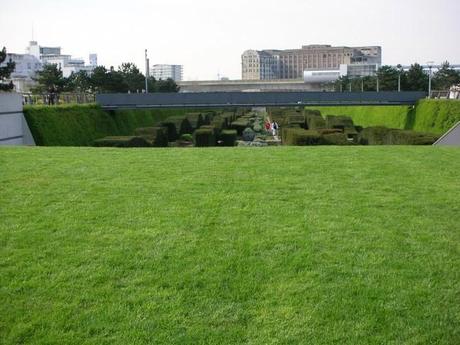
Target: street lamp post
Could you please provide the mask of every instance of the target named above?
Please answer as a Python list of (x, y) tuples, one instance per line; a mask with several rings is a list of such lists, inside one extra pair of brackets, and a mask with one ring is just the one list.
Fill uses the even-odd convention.
[(148, 86), (149, 68), (149, 60), (147, 54), (147, 49), (145, 49), (145, 82), (145, 93), (148, 93)]
[(378, 75), (376, 81), (377, 81), (376, 86), (376, 91), (379, 92), (379, 80)]
[(401, 92), (401, 72), (399, 72), (398, 75), (398, 92)]
[(361, 92), (364, 92), (364, 78), (361, 78)]
[(432, 61), (427, 62), (427, 63), (429, 70), (429, 77), (428, 94), (428, 98), (431, 98), (432, 78), (432, 70), (434, 62)]

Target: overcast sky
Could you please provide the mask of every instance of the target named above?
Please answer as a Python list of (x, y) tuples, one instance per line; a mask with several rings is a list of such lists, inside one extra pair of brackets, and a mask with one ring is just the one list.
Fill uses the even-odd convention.
[(383, 49), (383, 64), (409, 64), (415, 62), (424, 63), (428, 61), (460, 63), (460, 0), (325, 0), (233, 0), (229, 1), (209, 0), (129, 0), (0, 0), (0, 46), (6, 46), (9, 52), (22, 53), (32, 38), (32, 26), (35, 40), (42, 46), (62, 46), (63, 53), (87, 59), (89, 53), (98, 53), (99, 64), (118, 67), (122, 62), (135, 62), (143, 71), (144, 67), (144, 48), (148, 49), (151, 63), (184, 64), (185, 80), (198, 79), (216, 79), (218, 74), (234, 79), (241, 78), (241, 53), (248, 49), (281, 49), (298, 48), (307, 44), (324, 44), (354, 46), (359, 45), (381, 45)]

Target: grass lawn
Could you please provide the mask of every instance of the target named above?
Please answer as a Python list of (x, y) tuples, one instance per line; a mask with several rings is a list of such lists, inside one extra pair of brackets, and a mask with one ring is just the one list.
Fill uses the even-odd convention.
[(128, 150), (81, 148), (0, 148), (0, 344), (426, 344), (460, 344), (460, 150), (422, 147), (280, 147), (261, 149), (134, 149)]
[(405, 129), (407, 127), (409, 108), (408, 106), (335, 106), (323, 107), (307, 107), (307, 109), (315, 109), (320, 110), (323, 116), (330, 115), (346, 115), (351, 117), (356, 125), (367, 127), (374, 126), (385, 126), (391, 128)]

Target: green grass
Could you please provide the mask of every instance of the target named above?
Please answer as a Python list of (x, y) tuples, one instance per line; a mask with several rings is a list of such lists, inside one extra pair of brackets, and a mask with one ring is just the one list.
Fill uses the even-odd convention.
[(170, 116), (175, 115), (182, 115), (190, 111), (186, 109), (161, 109), (104, 111), (97, 105), (92, 104), (88, 105), (74, 105), (44, 106), (25, 106), (24, 113), (30, 129), (37, 145), (44, 146), (93, 146), (94, 140), (109, 136), (114, 136), (133, 135), (136, 128), (153, 126)]
[(364, 127), (377, 126), (385, 126), (391, 128), (405, 129), (409, 111), (410, 110), (408, 106), (337, 106), (335, 107), (306, 107), (309, 109), (316, 109), (320, 110), (323, 116), (330, 115), (346, 115), (351, 117), (356, 125), (359, 125)]
[(0, 148), (0, 344), (435, 344), (460, 344), (460, 182), (460, 150), (426, 147), (280, 147), (264, 149), (105, 149), (83, 148)]
[(407, 129), (422, 132), (428, 132), (436, 134), (442, 134), (446, 132), (460, 120), (460, 100), (429, 100), (425, 99), (418, 102), (414, 109), (407, 106), (349, 106), (327, 107), (308, 107), (308, 109), (316, 109), (320, 110), (323, 116), (330, 115), (347, 115), (351, 117), (356, 125), (365, 127), (374, 126), (385, 126), (391, 128)]
[(418, 131), (430, 131), (437, 134), (442, 134), (446, 132), (458, 122), (460, 121), (460, 100), (425, 100), (420, 102), (419, 102), (415, 110), (415, 114), (411, 113), (409, 125), (411, 129)]

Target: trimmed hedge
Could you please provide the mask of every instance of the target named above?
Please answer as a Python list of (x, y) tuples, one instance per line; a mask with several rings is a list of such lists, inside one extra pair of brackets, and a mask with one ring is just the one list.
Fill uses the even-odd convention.
[(236, 141), (237, 137), (237, 131), (235, 130), (223, 130), (220, 135), (220, 139), (222, 142), (222, 146), (230, 147), (235, 146)]
[(297, 114), (295, 115), (288, 115), (288, 119), (287, 121), (289, 125), (297, 124), (301, 126), (300, 127), (304, 128), (306, 127), (306, 123), (305, 116), (301, 114)]
[(169, 117), (160, 124), (168, 129), (168, 141), (172, 142), (177, 140), (182, 134), (192, 133), (193, 129), (188, 119), (184, 116), (172, 116), (174, 117)]
[(359, 135), (359, 143), (365, 145), (432, 145), (440, 136), (431, 133), (427, 133), (404, 130), (396, 129), (392, 129), (384, 127), (369, 127), (364, 129)]
[(211, 129), (206, 129), (199, 129), (194, 132), (194, 136), (195, 146), (198, 147), (206, 147), (215, 146), (216, 144), (216, 139), (214, 135), (214, 131)]
[(321, 137), (320, 144), (325, 145), (341, 145), (341, 146), (345, 145), (349, 145), (353, 144), (348, 139), (346, 134), (342, 133), (332, 133), (328, 134), (323, 134)]
[(151, 147), (149, 141), (142, 137), (132, 136), (110, 136), (105, 138), (94, 140), (94, 146), (99, 147), (117, 147), (121, 148), (136, 147)]
[(326, 128), (326, 123), (325, 119), (320, 115), (322, 114), (307, 114), (306, 117), (307, 128), (311, 130), (323, 129)]
[(205, 125), (205, 120), (202, 114), (200, 113), (188, 113), (185, 115), (189, 122), (193, 130), (200, 128), (201, 126)]
[(92, 104), (88, 105), (70, 105), (48, 106), (24, 106), (24, 114), (37, 146), (93, 146), (94, 140), (108, 136), (117, 136), (132, 135), (135, 129), (142, 127), (151, 127), (158, 124), (163, 120), (172, 115), (177, 115), (184, 114), (190, 110), (184, 109), (165, 109), (104, 111), (98, 105)]
[(231, 123), (231, 129), (233, 129), (237, 130), (238, 134), (238, 135), (242, 135), (243, 132), (245, 128), (247, 128), (249, 124), (249, 121), (245, 119), (241, 118), (239, 118), (239, 119)]
[(199, 128), (201, 129), (208, 129), (212, 130), (215, 137), (216, 138), (218, 137), (220, 133), (220, 129), (216, 127), (213, 125), (204, 125)]
[(331, 115), (327, 115), (326, 118), (326, 128), (337, 128), (341, 129), (350, 128), (354, 128), (354, 124), (352, 119), (350, 118), (352, 117), (342, 115), (338, 116)]
[(244, 141), (253, 141), (256, 135), (255, 131), (249, 127), (243, 130), (242, 136)]
[(139, 136), (144, 138), (150, 142), (154, 147), (167, 147), (168, 145), (168, 138), (167, 129), (164, 127), (146, 127), (144, 128), (137, 128), (134, 132), (136, 136)]
[(289, 127), (283, 127), (282, 130), (282, 140), (283, 144), (288, 145), (300, 146), (311, 145), (319, 145), (321, 141), (321, 135), (317, 131), (311, 130), (306, 130), (301, 128)]

